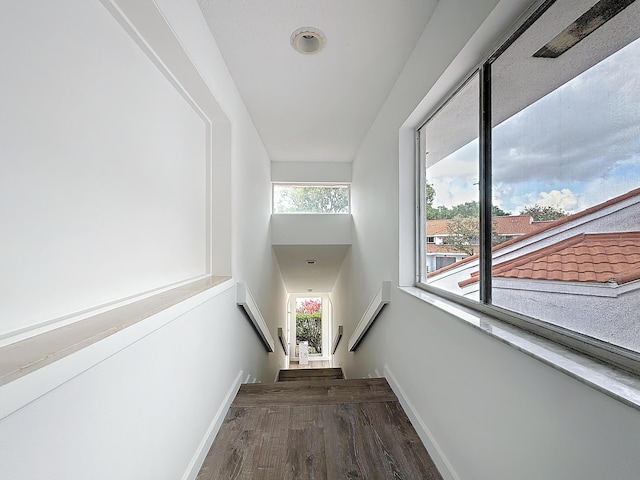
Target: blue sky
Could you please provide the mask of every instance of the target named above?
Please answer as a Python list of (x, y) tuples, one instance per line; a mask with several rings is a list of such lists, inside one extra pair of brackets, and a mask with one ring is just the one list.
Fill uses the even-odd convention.
[[(526, 206), (537, 204), (563, 208), (570, 213), (574, 213), (640, 186), (640, 40), (636, 40), (598, 64), (497, 126), (493, 132), (493, 146), (494, 170), (493, 175), (494, 203), (507, 211), (516, 214)], [(429, 169), (428, 178), (436, 190), (435, 205), (451, 206), (478, 198), (477, 140), (459, 149)]]

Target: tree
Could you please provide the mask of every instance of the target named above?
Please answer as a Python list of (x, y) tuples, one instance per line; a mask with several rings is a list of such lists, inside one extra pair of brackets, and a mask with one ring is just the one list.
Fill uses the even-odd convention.
[(276, 201), (278, 206), (277, 211), (285, 213), (305, 212), (306, 213), (348, 213), (349, 201), (349, 192), (348, 188), (329, 186), (294, 186), (279, 190), (279, 196)]
[[(479, 245), (479, 222), (477, 218), (466, 217), (460, 216), (456, 216), (448, 222), (447, 229), (449, 236), (444, 239), (444, 243), (452, 246), (456, 250), (472, 256), (475, 252), (474, 246)], [(506, 241), (507, 238), (497, 232), (497, 222), (492, 221), (492, 247)]]
[(447, 225), (449, 236), (444, 239), (444, 243), (452, 246), (457, 251), (465, 253), (469, 256), (474, 254), (474, 245), (478, 245), (478, 222), (477, 218), (464, 217), (458, 215), (450, 220)]
[(322, 354), (322, 318), (321, 299), (307, 298), (301, 304), (296, 307), (296, 338), (300, 341), (307, 341), (309, 344), (309, 354)]
[(538, 204), (534, 204), (536, 205), (525, 207), (521, 212), (520, 210), (520, 215), (528, 215), (532, 217), (534, 221), (552, 221), (568, 215), (568, 213), (564, 210), (562, 208), (550, 206), (542, 206)]
[(432, 204), (435, 197), (435, 190), (432, 184), (427, 183), (426, 181), (425, 188), (425, 197), (427, 209), (432, 208)]
[[(434, 208), (431, 204), (427, 203), (427, 220), (452, 219), (458, 216), (466, 218), (478, 218), (480, 209), (479, 201), (471, 201), (448, 208), (449, 207), (441, 206)], [(507, 216), (511, 214), (494, 205), (492, 207), (492, 216)]]

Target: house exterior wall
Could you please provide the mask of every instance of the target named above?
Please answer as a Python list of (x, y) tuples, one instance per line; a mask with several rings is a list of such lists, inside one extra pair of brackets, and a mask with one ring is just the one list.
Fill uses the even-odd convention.
[[(470, 480), (530, 480), (549, 479), (578, 480), (606, 478), (637, 479), (640, 465), (637, 455), (640, 416), (639, 412), (486, 335), (436, 307), (392, 287), (391, 299), (355, 352), (348, 352), (344, 341), (339, 345), (334, 364), (343, 366), (348, 377), (388, 375), (413, 414), (412, 420), (446, 479)], [(354, 223), (354, 242), (344, 264), (333, 295), (336, 325), (343, 324), (345, 339), (349, 338), (381, 281), (390, 280), (396, 285), (410, 285), (414, 282), (415, 250), (414, 130), (426, 115), (471, 69), (531, 2), (506, 0), (473, 2), (441, 1), (423, 35), (363, 143), (353, 165), (352, 199)], [(390, 193), (383, 199), (376, 193), (383, 190)]]
[(640, 308), (640, 281), (622, 285), (612, 284), (592, 284), (580, 285), (573, 283), (562, 285), (556, 282), (538, 281), (503, 278), (493, 278), (492, 297), (494, 304), (523, 314), (542, 319), (552, 324), (564, 327), (634, 351), (640, 351), (640, 324), (637, 313)]

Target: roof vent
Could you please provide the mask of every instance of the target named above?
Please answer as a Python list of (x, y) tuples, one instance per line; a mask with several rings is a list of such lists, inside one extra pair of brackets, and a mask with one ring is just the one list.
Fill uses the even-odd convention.
[(290, 39), (291, 44), (294, 49), (299, 52), (306, 55), (311, 55), (319, 52), (324, 46), (326, 42), (326, 37), (320, 30), (310, 27), (303, 27), (294, 31), (291, 36)]

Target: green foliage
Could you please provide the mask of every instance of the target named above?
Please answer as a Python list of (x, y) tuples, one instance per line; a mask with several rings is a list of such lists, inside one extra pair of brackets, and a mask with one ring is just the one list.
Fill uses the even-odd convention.
[[(427, 220), (449, 219), (453, 219), (457, 217), (468, 218), (478, 218), (480, 209), (478, 201), (472, 201), (457, 205), (450, 208), (443, 206), (439, 206), (435, 208), (427, 201)], [(495, 205), (491, 207), (493, 216), (508, 216), (509, 214)]]
[(304, 341), (308, 341), (310, 354), (322, 354), (322, 327), (321, 320), (322, 314), (320, 310), (313, 313), (296, 313), (296, 337), (299, 342)]
[(520, 215), (528, 215), (532, 217), (534, 221), (552, 221), (568, 215), (568, 213), (561, 208), (554, 207), (550, 206), (543, 206), (537, 204), (524, 208), (520, 213)]
[(304, 298), (296, 307), (296, 337), (298, 341), (308, 341), (310, 354), (322, 354), (322, 302), (321, 298)]
[(347, 188), (328, 186), (294, 186), (282, 189), (277, 200), (277, 211), (284, 213), (348, 213), (349, 209), (349, 192)]
[(432, 208), (432, 204), (435, 197), (435, 190), (432, 184), (427, 183), (426, 181), (425, 188), (425, 197), (427, 209)]
[(473, 246), (478, 244), (478, 222), (477, 218), (464, 217), (459, 215), (451, 219), (447, 226), (449, 236), (445, 238), (444, 243), (452, 246), (457, 251), (463, 252), (470, 256), (475, 253)]
[[(444, 239), (444, 243), (452, 246), (457, 251), (463, 252), (469, 255), (474, 255), (474, 245), (479, 245), (479, 223), (477, 218), (464, 217), (460, 216), (456, 216), (448, 222), (447, 228), (449, 236)], [(495, 246), (505, 241), (506, 237), (497, 233), (495, 220), (492, 225), (492, 246)]]
[[(444, 206), (433, 207), (433, 201), (435, 198), (435, 190), (432, 184), (426, 183), (425, 190), (425, 195), (427, 214), (427, 220), (441, 220), (445, 219), (450, 220), (447, 225), (447, 228), (449, 236), (444, 239), (444, 243), (451, 246), (457, 251), (471, 255), (475, 254), (474, 247), (479, 244), (479, 221), (480, 205), (478, 201), (472, 201), (463, 203), (449, 208)], [(492, 227), (492, 247), (506, 241), (506, 237), (497, 233), (496, 228), (496, 222), (494, 221)], [(492, 210), (493, 217), (500, 216), (506, 216), (511, 215), (497, 206), (493, 205)]]

